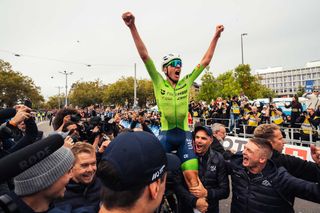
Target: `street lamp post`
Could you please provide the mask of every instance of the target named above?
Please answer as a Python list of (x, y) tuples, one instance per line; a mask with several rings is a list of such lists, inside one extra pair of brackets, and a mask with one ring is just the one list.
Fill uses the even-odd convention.
[(136, 74), (136, 63), (134, 63), (134, 99), (133, 108), (135, 109), (137, 105), (137, 89)]
[(61, 102), (60, 104), (60, 89), (64, 88), (61, 86), (57, 86), (59, 87), (55, 87), (58, 88), (58, 105), (60, 111)]
[(74, 72), (70, 72), (64, 71), (65, 72), (60, 72), (58, 73), (64, 74), (66, 79), (65, 90), (65, 106), (69, 105), (68, 104), (68, 95), (67, 90), (68, 92), (68, 86), (67, 81), (68, 83), (67, 78), (68, 80), (68, 75), (72, 75), (73, 73)]
[(246, 33), (242, 33), (241, 36), (241, 54), (242, 60), (242, 64), (244, 64), (243, 50), (243, 36), (246, 36), (248, 34)]

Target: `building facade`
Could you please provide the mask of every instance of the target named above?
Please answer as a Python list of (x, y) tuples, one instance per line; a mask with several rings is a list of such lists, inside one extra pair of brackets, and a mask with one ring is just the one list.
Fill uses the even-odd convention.
[(259, 70), (255, 70), (255, 72), (260, 78), (260, 83), (271, 89), (276, 93), (278, 97), (288, 96), (292, 96), (298, 92), (300, 86), (301, 87), (305, 88), (308, 81), (309, 84), (312, 80), (313, 87), (320, 87), (320, 61), (313, 61), (307, 63), (305, 67), (301, 68), (291, 69), (283, 69), (282, 67), (270, 68)]

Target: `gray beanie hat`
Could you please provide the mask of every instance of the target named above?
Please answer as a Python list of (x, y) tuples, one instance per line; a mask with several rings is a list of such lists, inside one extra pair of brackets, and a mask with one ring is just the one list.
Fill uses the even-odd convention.
[(63, 146), (57, 150), (50, 155), (31, 167), (20, 174), (14, 178), (14, 182), (15, 188), (14, 192), (19, 196), (23, 196), (32, 194), (40, 191), (50, 186), (62, 176), (73, 166), (74, 160), (74, 156), (70, 149)]

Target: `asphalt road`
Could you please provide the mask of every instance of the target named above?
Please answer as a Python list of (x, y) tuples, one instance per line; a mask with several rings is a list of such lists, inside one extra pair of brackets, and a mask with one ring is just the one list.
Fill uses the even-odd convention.
[[(294, 207), (296, 213), (320, 213), (320, 204), (315, 203), (296, 198), (295, 202)], [(221, 213), (225, 213), (230, 212), (230, 208), (231, 200), (232, 193), (231, 192), (229, 198), (224, 200), (220, 201), (220, 211)], [(45, 136), (53, 130), (52, 126), (49, 126), (49, 122), (47, 121), (42, 121), (44, 122), (40, 122), (37, 124), (39, 130), (43, 131)]]

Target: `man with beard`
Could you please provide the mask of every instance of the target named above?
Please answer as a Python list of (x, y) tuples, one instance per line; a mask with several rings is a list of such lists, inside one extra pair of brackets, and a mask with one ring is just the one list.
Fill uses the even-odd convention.
[(72, 169), (72, 174), (73, 176), (66, 187), (66, 190), (64, 198), (56, 202), (56, 207), (64, 211), (69, 212), (77, 211), (78, 212), (84, 212), (91, 213), (98, 212), (99, 208), (100, 196), (100, 192), (101, 184), (98, 178), (96, 178), (96, 172), (97, 168), (96, 163), (96, 154), (93, 145), (83, 142), (76, 142), (71, 149), (75, 157), (75, 163)]
[(251, 138), (244, 146), (244, 152), (233, 155), (230, 161), (230, 168), (229, 173), (231, 174), (232, 186), (232, 195), (231, 212), (262, 212), (294, 212), (293, 205), (295, 197), (308, 200), (314, 202), (320, 203), (320, 196), (319, 177), (317, 183), (307, 181), (291, 176), (284, 167), (277, 167), (273, 161), (269, 160), (272, 154), (272, 146), (269, 140), (262, 138)]
[(225, 160), (220, 153), (210, 148), (213, 142), (213, 134), (211, 128), (206, 126), (196, 126), (194, 133), (194, 147), (196, 154), (199, 159), (199, 177), (203, 186), (191, 188), (191, 193), (186, 190), (187, 187), (185, 182), (181, 181), (181, 175), (176, 173), (174, 180), (176, 193), (180, 201), (180, 211), (186, 213), (193, 213), (195, 208), (196, 209), (201, 212), (211, 212), (209, 213), (219, 212), (219, 200), (227, 198), (229, 195), (229, 181), (227, 173)]
[(320, 147), (316, 147), (315, 145), (311, 144), (310, 149), (311, 156), (314, 162), (309, 161), (301, 159), (301, 158), (286, 154), (283, 154), (283, 149), (286, 142), (281, 132), (280, 127), (274, 124), (262, 124), (257, 127), (254, 132), (254, 137), (263, 138), (269, 140), (273, 148), (271, 160), (275, 163), (277, 167), (284, 167), (292, 176), (303, 179), (308, 181), (317, 182), (320, 175), (319, 164), (320, 166)]
[(192, 141), (192, 136), (188, 124), (188, 116), (189, 90), (195, 80), (210, 63), (214, 53), (216, 46), (221, 34), (224, 29), (224, 25), (218, 25), (215, 32), (208, 49), (200, 62), (191, 73), (180, 80), (182, 61), (180, 56), (176, 54), (168, 54), (163, 57), (162, 66), (161, 68), (166, 76), (166, 79), (163, 78), (156, 68), (139, 34), (135, 24), (135, 18), (131, 12), (127, 12), (122, 15), (122, 17), (125, 23), (129, 28), (139, 54), (145, 65), (153, 83), (156, 100), (161, 116), (161, 131), (159, 137), (160, 141), (166, 152), (170, 152), (175, 149), (183, 165), (181, 165), (188, 187), (194, 187), (199, 185), (198, 178), (198, 162), (193, 150)]

